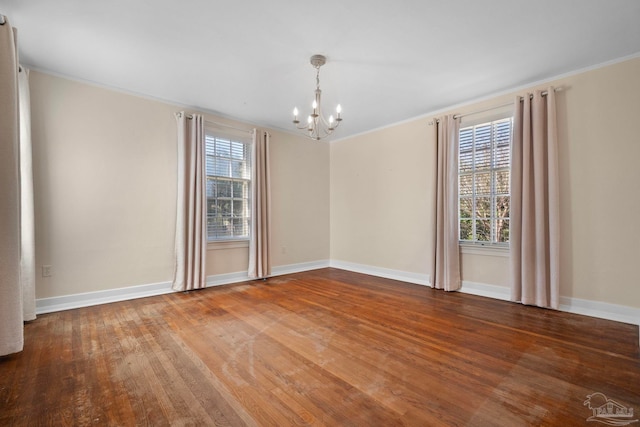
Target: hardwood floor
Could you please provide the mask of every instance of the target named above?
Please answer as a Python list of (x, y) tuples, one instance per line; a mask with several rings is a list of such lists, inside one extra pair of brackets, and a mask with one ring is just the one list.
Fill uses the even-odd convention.
[(597, 391), (638, 414), (640, 410), (640, 361), (637, 326), (530, 307), (458, 293), (447, 293), (420, 286), (333, 269), (324, 269), (253, 282), (167, 295), (43, 315), (25, 326), (25, 350), (21, 354), (0, 358), (0, 425), (32, 426), (43, 425), (216, 425), (439, 426), (598, 425), (586, 421), (594, 412), (583, 404), (589, 395)]

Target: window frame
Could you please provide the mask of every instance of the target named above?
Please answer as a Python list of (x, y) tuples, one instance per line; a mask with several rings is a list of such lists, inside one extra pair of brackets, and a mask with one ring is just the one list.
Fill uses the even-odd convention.
[[(510, 186), (511, 162), (513, 135), (513, 113), (511, 109), (501, 111), (479, 117), (474, 120), (465, 120), (460, 126), (458, 137), (459, 158), (458, 163), (458, 172), (459, 186), (457, 219), (458, 223), (458, 241), (462, 253), (503, 256), (508, 256), (510, 245), (510, 240), (506, 242), (498, 242), (495, 233), (496, 222), (500, 219), (496, 214), (497, 205), (496, 200), (500, 197), (508, 197), (510, 207), (512, 194)], [(491, 127), (490, 147), (490, 163), (489, 168), (477, 171), (475, 128), (488, 125)], [(496, 157), (496, 137), (494, 133), (494, 124), (510, 120), (509, 133), (509, 139), (508, 166), (496, 167), (495, 161)], [(489, 205), (490, 214), (488, 218), (490, 226), (490, 241), (477, 240), (476, 223), (480, 219), (476, 214), (477, 197), (489, 197)], [(463, 131), (473, 127), (474, 135), (472, 149), (473, 162), (471, 171), (461, 171), (460, 154), (460, 136)], [(475, 178), (477, 173), (491, 173), (490, 190), (488, 195), (477, 196)], [(498, 193), (496, 186), (496, 173), (508, 171), (509, 175), (509, 187), (507, 193)], [(476, 240), (466, 240), (460, 239), (462, 220), (470, 220), (472, 228), (472, 237)], [(472, 176), (472, 194), (461, 196), (460, 184), (462, 176)], [(472, 212), (469, 218), (461, 217), (461, 199), (470, 197), (472, 202)], [(510, 220), (510, 216), (506, 218)]]
[[(205, 147), (205, 195), (207, 206), (206, 236), (208, 249), (227, 249), (248, 247), (251, 236), (252, 185), (253, 171), (253, 141), (250, 135), (242, 134), (205, 125), (205, 135), (204, 139)], [(228, 218), (232, 219), (245, 218), (247, 235), (234, 236), (234, 235), (215, 238), (210, 233), (209, 219), (213, 217), (210, 210), (212, 202), (220, 201), (220, 199), (231, 201), (231, 209), (230, 216), (221, 216), (221, 218)], [(230, 167), (232, 161), (241, 161), (244, 165), (244, 177), (233, 177), (233, 171), (228, 172), (230, 176), (210, 174), (210, 159), (217, 159), (229, 161)], [(210, 148), (210, 139), (243, 144), (243, 155), (242, 160), (233, 157), (231, 153), (226, 157), (209, 154)], [(209, 197), (210, 185), (210, 179), (229, 181), (231, 195), (224, 197)], [(237, 200), (243, 200), (245, 204), (242, 216), (234, 216), (233, 202)], [(247, 186), (243, 191), (243, 197), (234, 197), (234, 183), (241, 182)]]

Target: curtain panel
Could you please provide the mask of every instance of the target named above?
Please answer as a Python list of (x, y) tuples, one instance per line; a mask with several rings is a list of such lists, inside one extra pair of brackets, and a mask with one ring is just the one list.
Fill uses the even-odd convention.
[(33, 178), (32, 157), (31, 128), (29, 77), (29, 70), (23, 67), (19, 67), (18, 81), (19, 89), (20, 149), (20, 192), (21, 268), (21, 284), (23, 295), (23, 320), (27, 321), (34, 320), (36, 316), (35, 291), (36, 272), (35, 255), (35, 233), (34, 210)]
[(271, 204), (270, 185), (270, 167), (269, 152), (270, 136), (267, 132), (254, 129), (253, 158), (254, 160), (252, 174), (251, 230), (250, 235), (248, 276), (254, 279), (265, 278), (271, 275), (271, 263), (270, 242), (271, 238), (270, 209)]
[(558, 309), (559, 305), (559, 201), (558, 148), (555, 97), (554, 88), (549, 88), (545, 97), (540, 90), (515, 100), (514, 127), (512, 150), (511, 179), (511, 228), (510, 232), (511, 270), (511, 300), (529, 305)]
[(205, 273), (207, 241), (206, 228), (206, 205), (205, 146), (204, 121), (202, 115), (195, 114), (189, 119), (183, 111), (176, 115), (178, 124), (177, 153), (178, 162), (177, 173), (177, 202), (175, 248), (175, 267), (172, 288), (177, 291), (187, 291), (206, 287), (206, 277)]
[(460, 122), (450, 114), (435, 121), (437, 148), (436, 183), (436, 197), (435, 210), (436, 226), (434, 231), (435, 261), (432, 271), (433, 275), (432, 287), (449, 291), (455, 291), (460, 289), (461, 283), (459, 245), (458, 216), (458, 143)]
[(7, 18), (0, 26), (0, 201), (0, 356), (22, 351), (24, 342), (23, 331), (23, 296), (20, 279), (20, 229), (19, 150), (20, 138), (17, 47), (15, 33)]

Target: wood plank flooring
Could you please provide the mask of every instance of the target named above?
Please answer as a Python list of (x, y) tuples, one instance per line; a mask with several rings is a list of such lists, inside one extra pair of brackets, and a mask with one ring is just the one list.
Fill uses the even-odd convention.
[(0, 426), (80, 425), (141, 426), (221, 425), (226, 426), (399, 426), (569, 426), (598, 425), (586, 420), (594, 413), (583, 404), (590, 394), (599, 392), (640, 414), (640, 358), (637, 326), (519, 305), (333, 269), (325, 269), (257, 281), (42, 315), (25, 327), (25, 351), (17, 355), (0, 358)]

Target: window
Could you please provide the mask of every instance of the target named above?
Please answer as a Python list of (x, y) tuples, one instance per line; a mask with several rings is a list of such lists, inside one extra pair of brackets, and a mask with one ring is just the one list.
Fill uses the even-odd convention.
[(251, 143), (240, 137), (230, 137), (207, 129), (205, 133), (206, 155), (206, 184), (207, 206), (207, 235), (209, 241), (244, 240), (249, 239), (251, 175)]
[(503, 119), (461, 128), (459, 134), (459, 231), (460, 241), (488, 244), (507, 244), (509, 240), (510, 190), (510, 161), (512, 126), (513, 119), (509, 117)]

